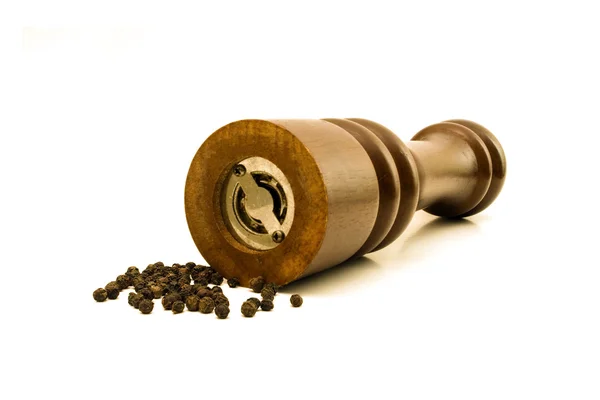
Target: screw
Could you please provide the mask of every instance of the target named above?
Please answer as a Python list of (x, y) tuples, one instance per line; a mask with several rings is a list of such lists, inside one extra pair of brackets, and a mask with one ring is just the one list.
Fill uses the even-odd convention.
[(285, 234), (283, 231), (279, 230), (276, 231), (272, 233), (272, 240), (276, 243), (280, 243), (284, 240), (285, 236)]
[(246, 169), (243, 165), (239, 164), (233, 168), (233, 171), (234, 175), (240, 177), (245, 175), (246, 171)]

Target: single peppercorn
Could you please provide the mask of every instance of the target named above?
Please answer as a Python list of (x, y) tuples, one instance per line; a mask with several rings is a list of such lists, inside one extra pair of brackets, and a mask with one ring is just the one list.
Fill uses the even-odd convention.
[(178, 314), (183, 312), (185, 307), (185, 304), (181, 301), (175, 301), (172, 306), (172, 310), (173, 314)]
[(206, 269), (206, 267), (199, 265), (195, 265), (197, 266), (193, 267), (190, 273), (191, 278), (194, 280), (200, 279), (199, 278), (201, 273), (205, 271)]
[(205, 287), (204, 287), (197, 289), (196, 295), (201, 298), (208, 297), (210, 297), (212, 293), (212, 292), (209, 288)]
[(265, 282), (264, 277), (260, 276), (255, 278), (250, 279), (249, 284), (251, 289), (256, 293), (260, 293), (264, 286)]
[(106, 289), (102, 288), (97, 288), (93, 293), (93, 297), (95, 301), (100, 302), (104, 302), (108, 297), (108, 293)]
[(148, 290), (152, 291), (153, 295), (154, 295), (154, 299), (160, 299), (163, 295), (163, 287), (157, 284), (156, 284), (149, 286)]
[(115, 282), (114, 281), (109, 283), (105, 286), (105, 290), (107, 291), (107, 298), (113, 300), (118, 298), (120, 291), (119, 285)]
[(212, 277), (212, 272), (208, 269), (206, 269), (198, 275), (198, 279), (197, 280), (202, 282), (206, 281), (208, 283), (210, 282)]
[(227, 297), (220, 293), (218, 293), (213, 299), (216, 305), (223, 304), (227, 305), (228, 306), (230, 305), (229, 301)]
[(211, 292), (214, 293), (223, 293), (223, 291), (221, 287), (219, 286), (215, 286), (211, 288)]
[(261, 297), (264, 299), (273, 301), (276, 293), (272, 290), (266, 287), (261, 291)]
[(130, 277), (126, 275), (120, 275), (116, 277), (116, 282), (119, 286), (121, 290), (127, 289), (128, 287), (132, 285), (132, 281)]
[(138, 293), (135, 292), (130, 292), (128, 295), (128, 304), (131, 305), (132, 305), (132, 301), (133, 297)]
[(179, 294), (181, 295), (182, 299), (184, 299), (188, 296), (192, 294), (192, 286), (188, 284), (184, 284), (180, 286)]
[(236, 288), (240, 283), (238, 278), (234, 277), (232, 278), (227, 280), (227, 283), (230, 288)]
[(132, 280), (132, 284), (135, 286), (139, 284), (145, 284), (145, 280), (144, 276), (140, 275), (133, 277)]
[(214, 272), (211, 276), (211, 278), (210, 282), (214, 285), (220, 285), (222, 284), (224, 279), (222, 275), (218, 272)]
[(230, 311), (229, 307), (227, 305), (223, 304), (218, 304), (215, 308), (215, 313), (219, 319), (226, 319)]
[(281, 286), (271, 282), (265, 284), (265, 288), (267, 288), (271, 290), (276, 294), (277, 294), (281, 287)]
[(159, 261), (159, 262), (154, 263), (153, 266), (153, 267), (157, 268), (162, 267), (164, 267), (164, 263)]
[(138, 293), (144, 296), (145, 299), (152, 300), (155, 298), (153, 291), (148, 288), (142, 288)]
[(149, 314), (152, 312), (154, 305), (153, 301), (148, 299), (143, 299), (139, 304), (139, 309), (142, 313), (143, 314)]
[(215, 305), (215, 304), (212, 298), (208, 297), (205, 297), (200, 300), (199, 305), (199, 311), (204, 314), (209, 314), (213, 312)]
[(195, 284), (193, 285), (192, 286), (192, 294), (197, 295), (198, 291), (206, 287), (199, 285)]
[(144, 283), (139, 283), (134, 286), (134, 290), (139, 293), (142, 289), (146, 288), (146, 284)]
[(169, 283), (169, 279), (168, 278), (163, 276), (164, 277), (160, 277), (157, 282), (158, 283), (164, 286), (165, 286)]
[(138, 268), (134, 266), (130, 266), (127, 270), (125, 274), (131, 278), (133, 278), (139, 275), (140, 273), (139, 269)]
[(263, 299), (260, 304), (260, 308), (264, 311), (270, 311), (274, 308), (274, 304), (272, 300), (267, 299)]
[(171, 293), (169, 293), (169, 294), (162, 298), (162, 304), (165, 310), (171, 310), (173, 305), (176, 301), (181, 301), (181, 298), (179, 294), (175, 292)]
[(256, 297), (252, 297), (247, 299), (247, 302), (251, 302), (257, 308), (261, 307), (260, 306), (261, 301), (257, 298)]
[(298, 294), (294, 294), (290, 297), (290, 301), (293, 307), (300, 307), (303, 303), (303, 298)]
[(187, 262), (185, 265), (187, 268), (192, 269), (195, 267), (196, 267), (196, 263), (192, 262)]
[(194, 283), (195, 285), (206, 286), (209, 284), (209, 280), (207, 278), (203, 277), (200, 276), (200, 277), (194, 279)]
[(195, 295), (191, 295), (186, 298), (186, 305), (189, 311), (198, 311), (199, 307), (200, 298)]
[(182, 286), (186, 285), (190, 285), (191, 281), (191, 278), (188, 276), (181, 276), (178, 280), (179, 285)]
[(254, 317), (257, 311), (257, 307), (256, 306), (253, 302), (247, 301), (242, 304), (241, 308), (241, 312), (244, 316), (249, 318)]

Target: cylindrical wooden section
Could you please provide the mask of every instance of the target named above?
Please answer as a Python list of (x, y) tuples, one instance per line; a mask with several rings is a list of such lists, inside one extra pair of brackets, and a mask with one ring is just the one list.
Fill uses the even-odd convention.
[(450, 217), (457, 217), (469, 211), (479, 204), (485, 195), (491, 183), (492, 169), (490, 155), (483, 142), (476, 134), (469, 129), (456, 123), (444, 122), (427, 127), (418, 133), (407, 145), (410, 150), (417, 165), (420, 185), (419, 200), (417, 206), (418, 210), (423, 209), (435, 215)]
[[(366, 151), (356, 139), (341, 127), (322, 120), (244, 120), (229, 124), (212, 134), (199, 149), (191, 164), (186, 182), (185, 197), (186, 217), (194, 242), (207, 262), (227, 278), (237, 277), (245, 286), (251, 278), (261, 275), (269, 282), (284, 284), (340, 263), (352, 257), (361, 249), (371, 234), (376, 220), (379, 207), (379, 186), (374, 166)], [(225, 217), (223, 201), (231, 201), (223, 192), (227, 180), (236, 164), (250, 157), (264, 158), (278, 167), (285, 176), (289, 185), (285, 194), (288, 198), (293, 197), (294, 207), (293, 223), (284, 240), (274, 248), (264, 251), (254, 249), (240, 242), (230, 230)]]

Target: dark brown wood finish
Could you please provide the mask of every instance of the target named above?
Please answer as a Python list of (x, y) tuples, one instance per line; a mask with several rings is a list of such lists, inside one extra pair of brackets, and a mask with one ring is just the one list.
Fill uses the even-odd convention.
[[(198, 248), (206, 260), (227, 278), (238, 277), (244, 286), (250, 278), (261, 275), (269, 281), (284, 284), (338, 264), (350, 258), (381, 249), (394, 241), (404, 230), (417, 210), (422, 209), (435, 215), (454, 218), (474, 215), (489, 206), (501, 191), (506, 175), (506, 159), (500, 143), (487, 129), (473, 122), (465, 120), (452, 120), (429, 126), (418, 133), (406, 145), (385, 126), (364, 119), (329, 119), (325, 120), (247, 120), (234, 122), (220, 129), (208, 138), (198, 151), (190, 167), (185, 187), (185, 207), (189, 229)], [(261, 157), (276, 165), (286, 177), (295, 206), (292, 225), (285, 239), (275, 247), (267, 250), (252, 249), (238, 240), (229, 230), (222, 208), (224, 182), (236, 164), (250, 157)]]

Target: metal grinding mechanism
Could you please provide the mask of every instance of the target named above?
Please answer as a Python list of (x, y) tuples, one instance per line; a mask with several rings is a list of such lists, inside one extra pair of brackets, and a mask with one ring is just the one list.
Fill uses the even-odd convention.
[(187, 221), (193, 239), (205, 260), (226, 278), (237, 277), (245, 287), (252, 277), (263, 276), (267, 281), (282, 285), (385, 247), (394, 241), (405, 229), (416, 211), (422, 209), (436, 216), (455, 218), (471, 216), (487, 208), (499, 194), (505, 180), (506, 162), (502, 147), (494, 135), (482, 126), (468, 120), (451, 120), (429, 126), (419, 132), (405, 144), (392, 132), (380, 124), (364, 119), (325, 119), (321, 120), (244, 120), (231, 123), (214, 132), (198, 150), (190, 166), (185, 189), (185, 206)]

